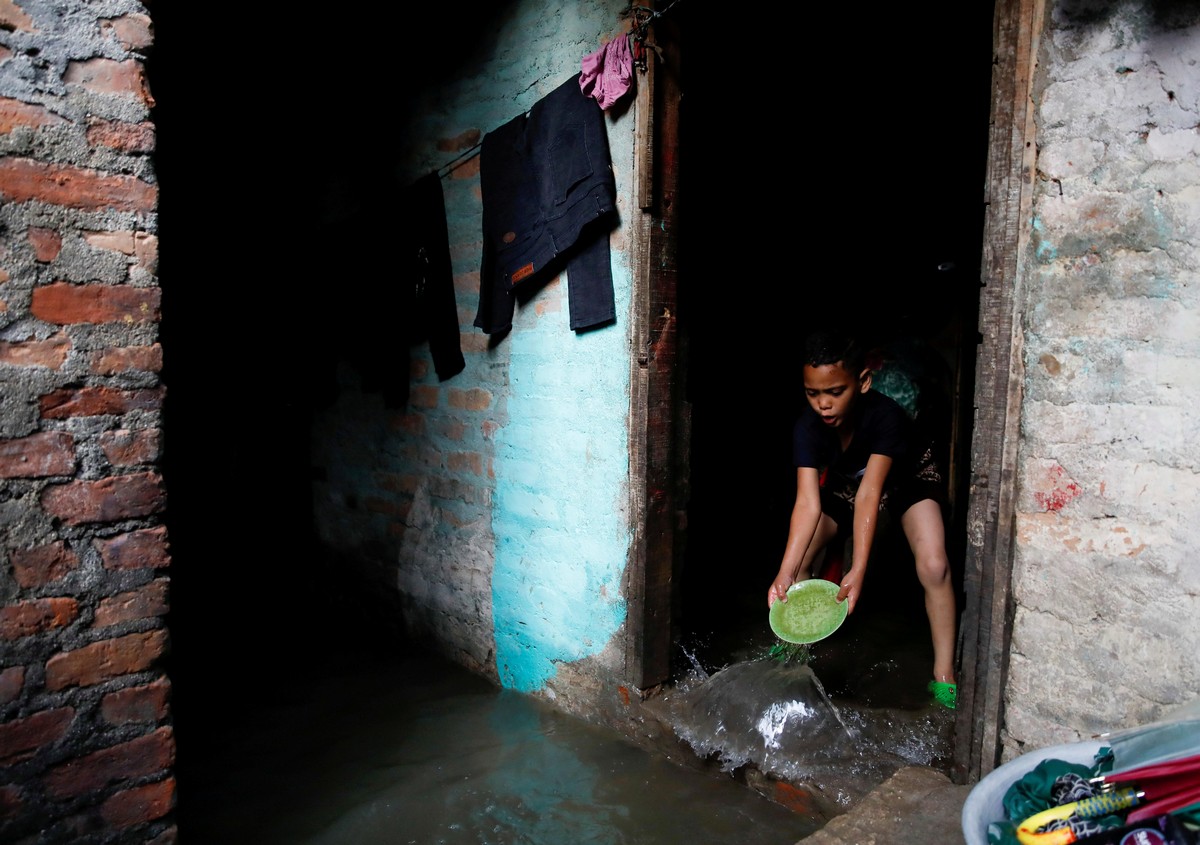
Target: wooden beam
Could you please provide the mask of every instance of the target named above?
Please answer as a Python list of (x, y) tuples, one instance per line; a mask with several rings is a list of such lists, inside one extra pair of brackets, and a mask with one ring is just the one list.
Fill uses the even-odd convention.
[(629, 628), (626, 675), (635, 686), (644, 690), (669, 679), (672, 642), (672, 609), (678, 525), (676, 487), (679, 474), (681, 446), (678, 435), (681, 407), (677, 321), (677, 281), (678, 249), (676, 241), (680, 96), (678, 66), (681, 39), (669, 20), (656, 22), (649, 39), (658, 47), (649, 51), (646, 73), (637, 77), (635, 159), (635, 181), (641, 214), (634, 224), (633, 308), (630, 423), (631, 495), (635, 533), (626, 582)]
[(963, 612), (954, 776), (958, 782), (975, 782), (999, 765), (1012, 619), (1011, 576), (1014, 550), (1015, 484), (1022, 380), (1021, 331), (1016, 309), (1021, 251), (1027, 236), (1035, 150), (1031, 104), (1032, 73), (1045, 12), (1043, 0), (997, 0), (994, 27), (994, 63), (980, 307), (980, 343), (976, 366), (975, 417), (967, 523), (967, 551), (964, 577), (966, 602)]

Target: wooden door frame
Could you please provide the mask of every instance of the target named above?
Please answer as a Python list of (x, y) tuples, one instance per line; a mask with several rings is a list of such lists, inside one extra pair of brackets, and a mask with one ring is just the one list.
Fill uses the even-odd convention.
[(1036, 154), (1032, 101), (1033, 76), (1045, 10), (1045, 0), (996, 0), (993, 37), (993, 64), (979, 316), (980, 333), (975, 380), (975, 421), (972, 439), (963, 609), (960, 636), (960, 663), (953, 777), (959, 783), (974, 783), (999, 765), (1013, 614), (1011, 580), (1014, 551), (1017, 462), (1023, 375), (1022, 332), (1019, 317), (1021, 256), (1027, 243)]
[(633, 535), (625, 582), (627, 608), (626, 679), (642, 691), (670, 680), (676, 561), (683, 550), (678, 512), (684, 497), (677, 488), (685, 476), (688, 447), (679, 348), (677, 283), (679, 250), (677, 245), (681, 79), (680, 70), (681, 39), (674, 21), (664, 16), (649, 29), (646, 69), (636, 74), (634, 176), (636, 203), (631, 203), (632, 325), (630, 432), (630, 494)]

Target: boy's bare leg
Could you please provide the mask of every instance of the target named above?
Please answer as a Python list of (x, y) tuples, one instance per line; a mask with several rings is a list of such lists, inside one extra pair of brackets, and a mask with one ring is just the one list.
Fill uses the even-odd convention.
[(796, 583), (807, 580), (811, 577), (813, 564), (817, 556), (835, 536), (837, 532), (837, 524), (826, 514), (822, 513), (812, 540), (806, 550), (795, 578)]
[(795, 584), (809, 579), (814, 562), (821, 550), (837, 532), (837, 524), (823, 512), (817, 522), (810, 540), (794, 573), (785, 573), (786, 561), (780, 565), (780, 569), (768, 592), (768, 607), (778, 600), (786, 601), (786, 591)]
[(909, 508), (901, 517), (901, 524), (914, 555), (918, 578), (924, 590), (926, 610), (930, 626), (934, 655), (933, 677), (937, 681), (955, 683), (954, 658), (956, 634), (956, 602), (945, 543), (945, 531), (940, 507), (934, 500), (922, 500)]

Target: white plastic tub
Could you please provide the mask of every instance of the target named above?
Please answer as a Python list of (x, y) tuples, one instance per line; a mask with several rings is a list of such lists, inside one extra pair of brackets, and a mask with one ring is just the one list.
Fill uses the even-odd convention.
[(1041, 761), (1053, 759), (1088, 766), (1094, 765), (1096, 755), (1104, 744), (1098, 741), (1088, 741), (1048, 747), (1029, 752), (995, 769), (978, 782), (969, 793), (962, 810), (962, 826), (966, 845), (988, 845), (987, 827), (992, 822), (1005, 820), (1006, 816), (1003, 805), (1003, 798), (1011, 786), (1035, 768)]

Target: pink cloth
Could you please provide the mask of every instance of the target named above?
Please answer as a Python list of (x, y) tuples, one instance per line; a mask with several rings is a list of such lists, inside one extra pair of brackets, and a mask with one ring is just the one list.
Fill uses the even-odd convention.
[(596, 99), (602, 109), (607, 110), (631, 88), (633, 71), (632, 55), (627, 35), (620, 35), (582, 60), (582, 71), (580, 77), (580, 88), (585, 95)]

